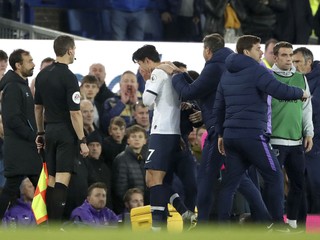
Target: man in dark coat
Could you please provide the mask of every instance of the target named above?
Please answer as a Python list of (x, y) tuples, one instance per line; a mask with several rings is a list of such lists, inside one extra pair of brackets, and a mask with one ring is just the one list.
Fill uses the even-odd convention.
[(39, 175), (41, 170), (42, 162), (38, 155), (35, 142), (37, 131), (35, 120), (34, 107), (34, 101), (28, 83), (27, 77), (32, 76), (35, 65), (29, 52), (19, 49), (13, 52), (9, 58), (9, 62), (12, 69), (5, 74), (0, 84), (0, 91), (3, 91), (2, 100), (2, 112), (4, 132), (4, 159), (5, 175), (7, 180), (0, 198), (0, 218), (1, 220), (10, 203), (12, 205), (19, 195), (19, 187), (25, 176), (28, 176), (34, 186), (36, 187)]

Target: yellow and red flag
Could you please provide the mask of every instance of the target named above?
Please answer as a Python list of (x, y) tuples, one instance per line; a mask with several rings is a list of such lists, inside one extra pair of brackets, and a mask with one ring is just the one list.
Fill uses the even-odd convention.
[(46, 162), (44, 162), (35, 192), (31, 207), (37, 224), (40, 224), (48, 219), (46, 203), (46, 191), (48, 184), (48, 174)]

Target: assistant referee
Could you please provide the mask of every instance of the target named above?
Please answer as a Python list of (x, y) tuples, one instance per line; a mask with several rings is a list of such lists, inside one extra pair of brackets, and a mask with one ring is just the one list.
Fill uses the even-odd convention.
[[(61, 221), (63, 214), (66, 201), (68, 186), (72, 172), (74, 172), (75, 161), (79, 156), (79, 144), (80, 146), (80, 154), (85, 158), (89, 152), (83, 130), (83, 121), (80, 109), (80, 93), (77, 79), (75, 75), (69, 70), (68, 65), (73, 63), (75, 58), (75, 44), (74, 39), (68, 36), (63, 35), (58, 37), (54, 41), (54, 49), (56, 56), (56, 61), (41, 71), (36, 78), (35, 87), (35, 113), (38, 130), (37, 145), (39, 150), (43, 147), (45, 147), (46, 159), (48, 167), (49, 177), (46, 200), (49, 221)], [(44, 130), (44, 118), (46, 122), (45, 131)], [(45, 139), (45, 145), (40, 142)]]

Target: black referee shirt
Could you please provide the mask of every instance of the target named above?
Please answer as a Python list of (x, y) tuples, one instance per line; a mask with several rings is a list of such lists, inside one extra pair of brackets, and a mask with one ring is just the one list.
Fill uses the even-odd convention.
[(46, 123), (61, 123), (59, 122), (71, 123), (70, 115), (69, 111), (75, 111), (80, 110), (80, 92), (78, 82), (76, 77), (69, 69), (67, 64), (66, 64), (56, 62), (51, 65), (45, 68), (37, 75), (35, 83), (35, 104), (39, 105), (43, 105), (45, 109), (45, 115)]

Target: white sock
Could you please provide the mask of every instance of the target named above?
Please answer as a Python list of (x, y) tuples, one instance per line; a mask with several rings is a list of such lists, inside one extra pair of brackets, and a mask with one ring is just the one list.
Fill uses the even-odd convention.
[(293, 220), (287, 219), (287, 223), (288, 223), (290, 227), (295, 228), (297, 228), (297, 220)]

